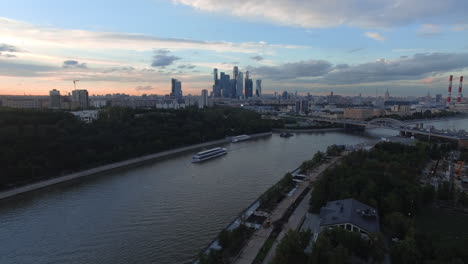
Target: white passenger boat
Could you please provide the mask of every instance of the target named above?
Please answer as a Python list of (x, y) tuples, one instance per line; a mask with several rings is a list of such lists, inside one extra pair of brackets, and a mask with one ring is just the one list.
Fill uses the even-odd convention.
[(217, 148), (216, 148), (204, 151), (198, 153), (192, 157), (192, 162), (195, 163), (200, 162), (217, 157), (227, 154), (227, 150), (224, 148), (219, 147)]
[(234, 143), (244, 141), (250, 139), (251, 137), (247, 135), (238, 135), (240, 136), (236, 136), (231, 138), (231, 142)]

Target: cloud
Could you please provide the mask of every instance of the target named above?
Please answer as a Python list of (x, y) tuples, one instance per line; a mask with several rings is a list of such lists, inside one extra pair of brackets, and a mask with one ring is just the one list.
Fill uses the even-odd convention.
[(153, 60), (151, 66), (154, 67), (164, 67), (168, 66), (172, 64), (177, 60), (180, 60), (181, 58), (176, 56), (170, 55), (169, 56), (170, 51), (168, 50), (163, 49), (161, 50), (157, 50), (155, 51), (156, 55), (153, 58)]
[(365, 49), (366, 48), (356, 48), (354, 49), (348, 50), (347, 53), (353, 53), (361, 51)]
[(369, 28), (377, 28), (410, 25), (417, 22), (430, 23), (441, 22), (450, 23), (461, 19), (467, 21), (466, 14), (468, 7), (465, 0), (430, 1), (424, 0), (372, 0), (353, 0), (350, 4), (350, 0), (313, 0), (239, 0), (235, 1), (227, 0), (173, 0), (174, 3), (186, 5), (202, 11), (226, 14), (251, 20), (257, 20), (271, 22), (277, 24), (309, 28), (333, 27), (342, 25)]
[(74, 60), (67, 60), (63, 62), (62, 68), (76, 68), (85, 69), (87, 68), (87, 64), (85, 63), (79, 63), (78, 61)]
[(27, 63), (22, 63), (14, 61), (6, 60), (0, 60), (0, 76), (19, 77), (38, 77), (45, 76), (51, 72), (59, 70), (61, 68), (42, 65)]
[(2, 43), (0, 43), (0, 52), (19, 52), (19, 50), (14, 46)]
[(384, 41), (386, 38), (379, 33), (377, 32), (366, 32), (363, 34), (369, 38), (379, 41)]
[(300, 49), (305, 47), (300, 45), (270, 44), (262, 41), (258, 42), (242, 42), (238, 43), (219, 41), (215, 42), (190, 39), (174, 38), (166, 38), (142, 34), (107, 32), (98, 32), (82, 30), (73, 30), (39, 26), (24, 22), (0, 17), (0, 36), (7, 36), (12, 39), (16, 43), (25, 43), (24, 45), (33, 48), (39, 45), (42, 49), (46, 47), (49, 49), (64, 49), (72, 47), (75, 49), (90, 50), (97, 50), (150, 51), (156, 49), (164, 50), (169, 48), (173, 51), (180, 50), (205, 50), (215, 52), (243, 53), (252, 54), (262, 52), (273, 52), (278, 49)]
[(454, 71), (462, 70), (468, 68), (468, 53), (422, 53), (408, 57), (404, 57), (393, 60), (379, 59), (374, 62), (369, 62), (355, 65), (341, 64), (334, 65), (328, 61), (318, 60), (312, 60), (293, 63), (288, 63), (277, 66), (247, 67), (248, 70), (265, 79), (280, 80), (287, 80), (302, 83), (311, 83), (331, 85), (349, 85), (391, 81), (412, 80), (417, 80)]
[(152, 86), (148, 85), (149, 86), (138, 86), (134, 89), (137, 91), (146, 91), (155, 90), (156, 88)]
[(20, 52), (20, 50), (14, 46), (2, 43), (0, 43), (0, 57), (9, 58), (13, 58), (17, 57), (17, 56), (13, 54), (5, 53), (3, 52), (9, 52), (13, 53), (16, 52)]
[(255, 56), (249, 57), (253, 60), (258, 61), (262, 61), (264, 58), (262, 56), (256, 55), (258, 56)]
[(274, 66), (246, 67), (249, 71), (258, 76), (262, 76), (264, 78), (276, 80), (285, 79), (293, 79), (307, 77), (314, 77), (321, 76), (332, 70), (332, 63), (322, 60), (309, 60), (307, 61), (303, 61), (292, 63), (288, 63), (278, 66)]
[(421, 53), (410, 57), (406, 57), (394, 60), (390, 60), (380, 59), (374, 62), (370, 62), (351, 66), (343, 69), (336, 69), (323, 76), (322, 82), (329, 84), (353, 84), (392, 81), (409, 80), (416, 80), (434, 75), (441, 74), (448, 72), (460, 70), (468, 68), (468, 53)]
[(442, 29), (439, 25), (431, 24), (422, 24), (418, 31), (418, 35), (423, 36), (431, 36), (438, 35), (442, 33)]
[(181, 64), (183, 65), (179, 65), (178, 68), (181, 69), (193, 69), (197, 67), (195, 65), (187, 64)]
[(0, 51), (0, 57), (10, 58), (14, 58), (18, 56), (11, 54), (2, 54)]

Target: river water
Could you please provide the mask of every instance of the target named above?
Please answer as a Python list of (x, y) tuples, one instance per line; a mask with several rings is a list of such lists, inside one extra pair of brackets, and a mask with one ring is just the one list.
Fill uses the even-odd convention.
[[(165, 264), (190, 262), (219, 232), (223, 228), (270, 186), (277, 182), (285, 173), (294, 169), (304, 160), (311, 158), (315, 152), (333, 144), (358, 144), (373, 138), (386, 137), (397, 133), (389, 130), (375, 129), (367, 132), (353, 133), (337, 132), (298, 134), (290, 138), (282, 138), (277, 134), (264, 138), (226, 145), (228, 155), (199, 164), (190, 163), (191, 157), (196, 151), (161, 160), (138, 167), (130, 168), (95, 177), (91, 177), (75, 182), (20, 196), (0, 202), (0, 264), (22, 263), (46, 264), (79, 263), (114, 264), (147, 263)], [(468, 128), (467, 120), (457, 122), (464, 122)]]

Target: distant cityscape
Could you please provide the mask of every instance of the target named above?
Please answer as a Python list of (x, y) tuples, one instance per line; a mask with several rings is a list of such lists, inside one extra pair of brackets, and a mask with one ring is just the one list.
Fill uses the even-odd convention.
[(211, 90), (203, 89), (200, 95), (184, 95), (182, 82), (176, 78), (171, 78), (171, 92), (167, 95), (147, 95), (135, 96), (121, 93), (90, 96), (87, 90), (76, 89), (77, 80), (73, 81), (75, 88), (72, 92), (64, 95), (58, 90), (54, 89), (49, 92), (49, 96), (0, 96), (0, 106), (14, 108), (37, 109), (59, 109), (71, 111), (84, 121), (89, 122), (97, 118), (98, 109), (111, 106), (137, 108), (178, 109), (193, 106), (200, 108), (210, 107), (220, 105), (250, 109), (265, 114), (295, 113), (301, 115), (310, 115), (318, 117), (336, 119), (345, 118), (361, 120), (375, 116), (390, 115), (406, 116), (418, 112), (430, 111), (433, 113), (445, 110), (468, 113), (468, 101), (463, 96), (462, 90), (463, 76), (460, 77), (457, 97), (452, 96), (452, 88), (453, 76), (449, 76), (448, 91), (446, 98), (441, 93), (433, 96), (429, 93), (421, 97), (393, 97), (388, 89), (383, 96), (377, 94), (373, 97), (360, 95), (352, 96), (344, 96), (331, 93), (327, 95), (313, 95), (309, 93), (302, 95), (285, 91), (281, 93), (264, 94), (261, 79), (255, 80), (255, 90), (254, 86), (254, 80), (250, 78), (250, 71), (240, 72), (238, 66), (233, 66), (232, 76), (223, 72), (218, 73), (218, 68), (213, 68), (213, 84)]

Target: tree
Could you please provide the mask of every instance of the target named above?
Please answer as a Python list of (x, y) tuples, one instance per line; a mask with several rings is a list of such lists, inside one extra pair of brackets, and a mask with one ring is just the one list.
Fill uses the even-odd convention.
[(405, 237), (412, 225), (409, 219), (399, 212), (394, 212), (385, 216), (385, 220), (384, 220), (386, 231), (386, 233), (390, 235), (391, 238), (397, 238), (401, 240), (405, 238)]
[(300, 232), (292, 230), (289, 230), (282, 240), (281, 240), (276, 249), (276, 254), (273, 259), (272, 264), (295, 264), (306, 263), (308, 257), (304, 251), (310, 241), (311, 237), (310, 231), (304, 232)]
[(407, 238), (409, 239), (402, 240), (392, 245), (391, 252), (391, 257), (392, 263), (411, 264), (416, 263), (420, 263), (421, 257), (420, 253), (417, 248), (415, 241), (413, 238)]

